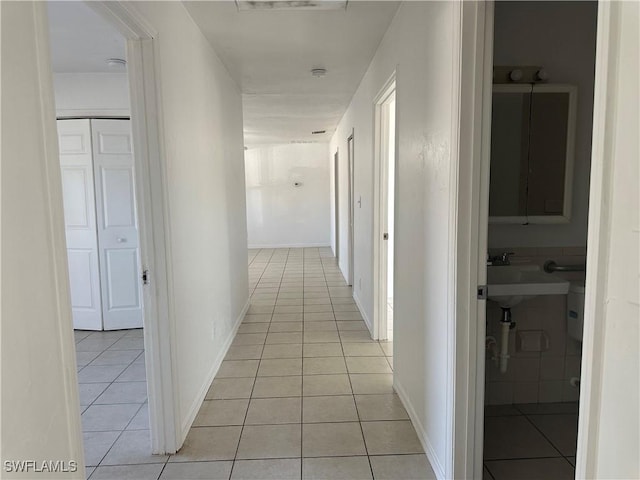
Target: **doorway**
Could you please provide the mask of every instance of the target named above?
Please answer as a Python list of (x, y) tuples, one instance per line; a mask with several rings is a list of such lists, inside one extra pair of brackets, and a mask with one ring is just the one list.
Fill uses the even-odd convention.
[[(49, 14), (58, 135), (68, 266), (85, 459), (88, 475), (93, 468), (126, 463), (146, 457), (152, 460), (151, 433), (143, 322), (143, 289), (133, 142), (130, 118), (115, 116), (114, 112), (129, 114), (131, 110), (128, 92), (129, 82), (126, 66), (126, 39), (86, 4), (78, 2), (73, 4), (49, 4)], [(91, 63), (104, 50), (115, 65)], [(95, 26), (89, 38), (76, 22)], [(86, 45), (91, 38), (94, 46), (83, 50), (68, 44)], [(65, 61), (64, 52), (73, 53), (73, 61)], [(67, 118), (71, 112), (81, 118)], [(110, 88), (110, 95), (103, 94)]]
[[(492, 41), (493, 63), (484, 67), (492, 71), (493, 85), (489, 81), (485, 106), (491, 113), (483, 125), (490, 176), (485, 192), (488, 208), (481, 217), (480, 231), (486, 232), (481, 256), (486, 258), (487, 283), (486, 306), (478, 316), (481, 335), (476, 365), (483, 365), (480, 371), (483, 395), (478, 394), (479, 420), (485, 435), (475, 437), (484, 455), (476, 461), (481, 462), (484, 478), (495, 480), (524, 477), (567, 479), (575, 478), (581, 367), (589, 187), (597, 14), (596, 2), (576, 2), (569, 4), (498, 2), (494, 3)], [(511, 288), (513, 275), (544, 280), (546, 287), (530, 295), (529, 290), (507, 293), (499, 290), (503, 284)], [(547, 24), (546, 36), (531, 44), (534, 25)], [(577, 32), (584, 41), (571, 43)], [(572, 33), (565, 29), (571, 23)]]
[[(166, 260), (165, 234), (162, 221), (164, 217), (164, 187), (160, 181), (161, 155), (156, 101), (153, 32), (124, 6), (107, 2), (54, 2), (47, 5), (56, 108), (61, 136), (70, 133), (69, 138), (60, 138), (62, 170), (72, 164), (67, 157), (73, 149), (83, 152), (83, 167), (62, 175), (63, 181), (76, 187), (65, 193), (65, 211), (94, 222), (93, 247), (85, 249), (85, 257), (93, 257), (93, 270), (84, 275), (93, 282), (76, 292), (74, 300), (90, 299), (95, 310), (92, 329), (109, 331), (76, 330), (75, 337), (87, 473), (98, 465), (130, 463), (145, 458), (162, 461), (151, 454), (175, 453), (177, 440), (171, 368)], [(83, 267), (69, 254), (71, 276)], [(75, 122), (76, 132), (65, 132), (65, 122)], [(105, 268), (99, 269), (100, 244)], [(117, 52), (105, 55), (107, 48), (117, 48)], [(101, 226), (105, 238), (100, 242)], [(82, 58), (85, 63), (73, 66)]]
[(374, 336), (379, 340), (393, 341), (394, 303), (394, 216), (396, 192), (395, 184), (396, 168), (396, 90), (395, 75), (381, 91), (375, 102), (375, 141), (376, 179), (375, 202), (377, 209), (374, 225), (374, 250), (376, 254), (374, 281), (374, 298), (376, 298)]

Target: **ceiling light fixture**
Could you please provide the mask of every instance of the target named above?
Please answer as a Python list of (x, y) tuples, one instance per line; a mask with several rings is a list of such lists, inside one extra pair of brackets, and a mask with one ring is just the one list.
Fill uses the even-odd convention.
[(319, 78), (326, 76), (327, 72), (328, 71), (324, 68), (312, 68), (311, 72), (312, 76)]
[(119, 58), (108, 58), (106, 61), (107, 65), (112, 68), (125, 67), (127, 62), (123, 59)]

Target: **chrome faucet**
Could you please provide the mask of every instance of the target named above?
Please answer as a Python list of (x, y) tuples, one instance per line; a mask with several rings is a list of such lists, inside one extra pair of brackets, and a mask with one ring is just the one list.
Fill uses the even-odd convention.
[(516, 254), (513, 252), (504, 252), (500, 254), (493, 256), (487, 254), (487, 266), (506, 266), (510, 265), (510, 256)]

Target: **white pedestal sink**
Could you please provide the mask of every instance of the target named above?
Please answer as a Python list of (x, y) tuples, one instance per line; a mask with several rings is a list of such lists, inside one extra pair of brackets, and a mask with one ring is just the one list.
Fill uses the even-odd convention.
[(512, 265), (510, 266), (489, 266), (487, 270), (487, 293), (488, 299), (497, 302), (503, 308), (510, 308), (523, 301), (541, 295), (557, 295), (568, 294), (570, 283), (551, 274), (545, 273), (537, 265)]

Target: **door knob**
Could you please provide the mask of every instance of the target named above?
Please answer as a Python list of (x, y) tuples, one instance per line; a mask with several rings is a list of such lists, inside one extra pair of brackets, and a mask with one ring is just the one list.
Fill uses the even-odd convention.
[(123, 237), (117, 237), (116, 241), (119, 243), (125, 243), (127, 242), (127, 238)]

